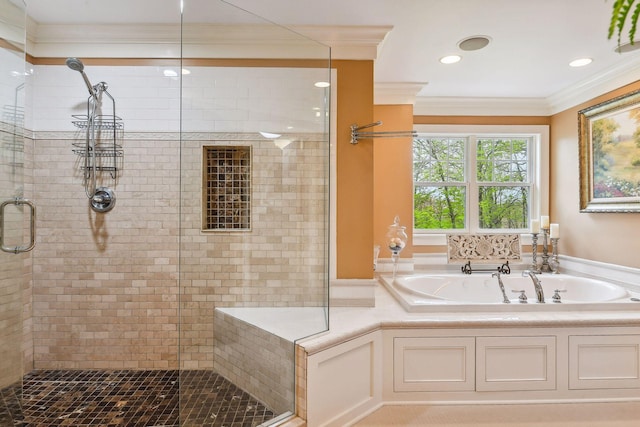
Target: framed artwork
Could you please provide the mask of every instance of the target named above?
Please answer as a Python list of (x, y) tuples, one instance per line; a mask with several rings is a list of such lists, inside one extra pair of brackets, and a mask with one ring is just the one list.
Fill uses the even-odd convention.
[(580, 203), (580, 212), (640, 212), (640, 91), (636, 91), (582, 110), (578, 112), (579, 140)]

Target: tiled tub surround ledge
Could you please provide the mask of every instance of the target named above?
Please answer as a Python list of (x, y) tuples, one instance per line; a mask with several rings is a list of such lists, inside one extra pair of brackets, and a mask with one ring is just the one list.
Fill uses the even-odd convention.
[[(406, 403), (454, 404), (511, 403), (541, 403), (640, 400), (640, 303), (629, 304), (629, 310), (560, 311), (519, 311), (519, 304), (511, 304), (512, 310), (499, 312), (490, 310), (470, 312), (464, 310), (414, 313), (408, 312), (380, 284), (376, 290), (376, 306), (372, 308), (356, 307), (336, 307), (330, 309), (330, 332), (299, 341), (306, 368), (299, 381), (306, 381), (306, 399), (298, 400), (306, 414), (309, 427), (349, 425), (382, 406)], [(623, 272), (614, 269), (605, 273), (621, 284), (626, 279), (634, 292), (633, 279), (639, 273), (626, 268)], [(580, 260), (568, 260), (584, 275), (607, 267), (602, 265), (585, 266)]]

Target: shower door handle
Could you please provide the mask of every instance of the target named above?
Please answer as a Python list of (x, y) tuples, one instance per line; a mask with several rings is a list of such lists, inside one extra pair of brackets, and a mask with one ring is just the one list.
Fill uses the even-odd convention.
[[(16, 197), (12, 200), (8, 200), (0, 204), (0, 248), (2, 251), (16, 254), (31, 251), (35, 245), (35, 221), (36, 207), (32, 202), (26, 199)], [(11, 247), (5, 246), (5, 217), (4, 219), (5, 208), (9, 205), (17, 205), (15, 206), (27, 205), (30, 209), (30, 240), (28, 246), (19, 246)]]

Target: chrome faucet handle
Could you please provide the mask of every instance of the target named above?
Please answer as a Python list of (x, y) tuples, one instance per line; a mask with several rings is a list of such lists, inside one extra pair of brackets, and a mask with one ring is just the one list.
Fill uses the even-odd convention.
[(563, 290), (557, 289), (554, 290), (554, 294), (552, 297), (552, 301), (555, 303), (562, 303), (560, 293), (567, 292), (567, 290), (565, 289)]
[(512, 290), (513, 293), (520, 293), (520, 295), (518, 297), (519, 302), (524, 304), (528, 302), (528, 299), (525, 293), (527, 291), (523, 290)]

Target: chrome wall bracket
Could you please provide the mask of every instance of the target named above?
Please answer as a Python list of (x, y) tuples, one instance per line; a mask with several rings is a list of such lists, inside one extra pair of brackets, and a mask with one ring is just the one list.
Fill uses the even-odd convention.
[(357, 144), (360, 139), (383, 138), (412, 137), (412, 138), (417, 136), (417, 132), (415, 130), (405, 131), (391, 131), (369, 132), (361, 132), (361, 130), (377, 126), (382, 124), (382, 121), (378, 121), (361, 127), (354, 124), (350, 126), (351, 134), (351, 144), (353, 145)]

